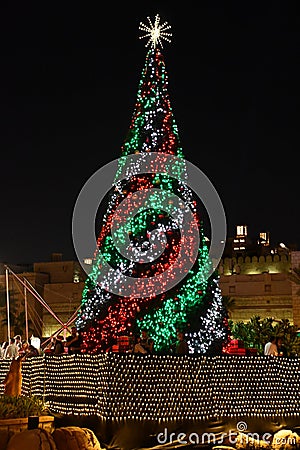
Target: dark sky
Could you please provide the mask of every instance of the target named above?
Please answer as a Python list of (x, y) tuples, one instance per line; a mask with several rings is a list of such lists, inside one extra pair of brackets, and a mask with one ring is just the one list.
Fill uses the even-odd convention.
[(62, 252), (65, 259), (74, 259), (71, 226), (72, 214), (76, 199), (83, 185), (95, 171), (120, 155), (120, 149), (131, 120), (139, 81), (146, 54), (145, 41), (140, 40), (139, 21), (145, 22), (157, 13), (172, 26), (172, 44), (165, 43), (162, 50), (168, 74), (171, 103), (186, 158), (206, 174), (217, 189), (226, 213), (229, 237), (234, 234), (236, 225), (247, 224), (249, 235), (254, 238), (263, 230), (269, 231), (273, 243), (283, 242), (287, 245), (300, 243), (298, 218), (299, 188), (299, 164), (297, 160), (299, 146), (300, 14), (290, 2), (197, 2), (183, 2), (176, 6), (173, 2), (141, 2), (137, 7), (125, 1), (120, 8), (117, 2), (55, 2), (8, 2), (0, 11), (1, 48), (0, 103), (1, 193), (0, 262), (17, 263), (49, 260), (51, 252)]

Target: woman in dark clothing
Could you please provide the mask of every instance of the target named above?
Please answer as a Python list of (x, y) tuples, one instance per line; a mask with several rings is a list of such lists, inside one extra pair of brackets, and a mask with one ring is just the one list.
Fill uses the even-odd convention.
[(285, 346), (283, 345), (283, 341), (281, 337), (278, 337), (276, 340), (277, 350), (278, 356), (288, 357), (287, 356), (287, 350)]
[(176, 349), (175, 353), (178, 355), (185, 355), (189, 353), (189, 350), (188, 345), (184, 338), (184, 333), (182, 332), (177, 332), (177, 338), (178, 340), (176, 345)]

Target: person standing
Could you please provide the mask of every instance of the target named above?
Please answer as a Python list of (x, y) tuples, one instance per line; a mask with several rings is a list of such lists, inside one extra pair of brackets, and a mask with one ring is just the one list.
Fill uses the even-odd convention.
[(18, 351), (20, 351), (22, 350), (22, 342), (21, 335), (16, 335), (15, 337), (14, 335), (15, 343), (16, 347), (17, 345)]
[(139, 337), (135, 346), (134, 347), (134, 353), (146, 354), (150, 354), (153, 353), (154, 343), (153, 339), (150, 338), (146, 329), (141, 330), (141, 336)]
[(276, 343), (276, 339), (275, 336), (272, 335), (270, 338), (270, 340), (265, 344), (264, 351), (264, 355), (267, 356), (277, 356), (278, 354)]
[(143, 355), (147, 354), (147, 350), (141, 345), (141, 337), (137, 335), (133, 350), (134, 353), (137, 354)]
[(283, 341), (282, 337), (278, 337), (276, 340), (276, 343), (278, 356), (287, 357), (287, 350), (283, 343)]
[(64, 338), (60, 335), (59, 335), (55, 337), (52, 337), (51, 342), (51, 348), (50, 346), (51, 352), (49, 353), (56, 355), (60, 355), (64, 354), (64, 345), (62, 339)]
[(5, 350), (4, 357), (5, 358), (14, 358), (14, 359), (18, 357), (19, 355), (19, 350), (15, 343), (15, 339), (13, 338), (11, 338), (10, 341), (10, 343)]
[(24, 356), (24, 359), (27, 359), (32, 357), (39, 356), (39, 352), (38, 349), (31, 344), (28, 344), (28, 347)]
[(25, 355), (28, 351), (29, 343), (27, 341), (23, 341), (21, 349), (19, 349), (19, 356), (21, 357), (25, 356)]
[(67, 337), (65, 343), (65, 347), (67, 347), (67, 352), (69, 355), (72, 354), (77, 354), (81, 352), (81, 342), (80, 335), (75, 326), (74, 325), (71, 329), (71, 335)]
[(175, 354), (180, 355), (186, 355), (190, 352), (189, 351), (188, 345), (184, 337), (184, 333), (180, 331), (178, 331), (177, 334), (177, 342), (175, 352)]
[(149, 337), (148, 332), (145, 328), (141, 332), (141, 338), (140, 343), (147, 352), (148, 353), (153, 353), (154, 344), (154, 340), (153, 339)]

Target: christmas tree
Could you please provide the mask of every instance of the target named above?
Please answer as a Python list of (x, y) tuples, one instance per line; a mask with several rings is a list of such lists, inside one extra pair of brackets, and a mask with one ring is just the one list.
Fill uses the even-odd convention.
[[(144, 327), (153, 339), (156, 354), (170, 352), (178, 330), (185, 332), (191, 354), (210, 354), (220, 350), (227, 337), (227, 320), (218, 283), (218, 273), (213, 271), (196, 197), (187, 184), (187, 175), (183, 153), (168, 93), (168, 79), (164, 59), (160, 49), (163, 39), (170, 41), (169, 25), (162, 23), (157, 15), (153, 24), (148, 17), (149, 26), (141, 23), (140, 28), (148, 38), (146, 60), (141, 76), (134, 111), (128, 133), (121, 149), (121, 156), (115, 180), (108, 195), (108, 207), (104, 215), (91, 270), (84, 286), (81, 308), (75, 325), (81, 330), (83, 338), (83, 352), (94, 354), (109, 350), (119, 337), (137, 335)], [(107, 262), (113, 270), (104, 274), (103, 261)], [(143, 170), (144, 162), (151, 170)]]

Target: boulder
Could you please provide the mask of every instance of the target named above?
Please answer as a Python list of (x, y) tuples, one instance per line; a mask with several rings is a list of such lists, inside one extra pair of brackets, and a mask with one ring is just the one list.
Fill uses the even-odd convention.
[(52, 434), (54, 440), (57, 448), (57, 450), (102, 450), (100, 443), (97, 438), (93, 431), (87, 428), (82, 428), (74, 426), (69, 426), (67, 427), (56, 428)]
[(5, 450), (7, 449), (7, 445), (10, 439), (13, 434), (13, 432), (6, 430), (0, 430), (0, 450)]
[(7, 445), (6, 450), (57, 450), (57, 448), (51, 433), (41, 428), (30, 430), (26, 430), (19, 433), (14, 434), (9, 440)]
[(262, 440), (256, 439), (247, 434), (243, 433), (239, 433), (236, 438), (235, 447), (237, 449), (266, 449), (270, 450), (271, 446), (270, 443)]
[(293, 450), (297, 448), (300, 448), (300, 436), (296, 433), (289, 429), (284, 429), (275, 433), (273, 437), (272, 446), (272, 450)]

